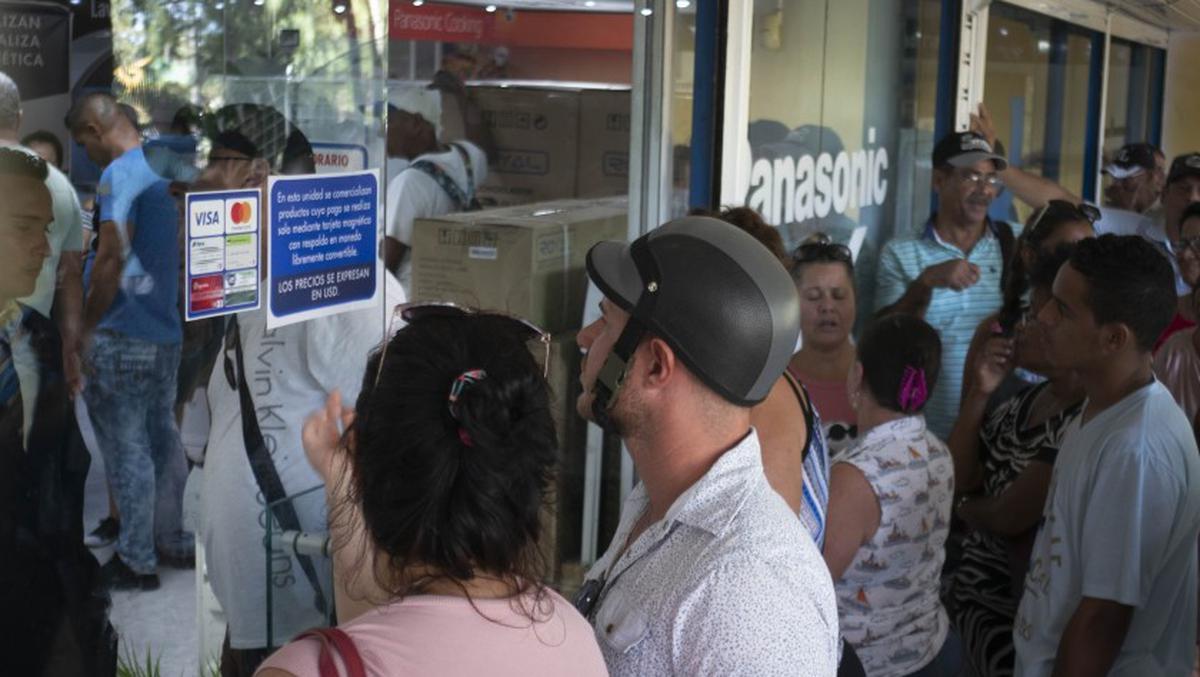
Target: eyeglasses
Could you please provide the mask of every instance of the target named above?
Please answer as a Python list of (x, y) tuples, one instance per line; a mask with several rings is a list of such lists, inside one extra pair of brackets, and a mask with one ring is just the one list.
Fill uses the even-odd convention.
[(804, 240), (793, 252), (792, 258), (795, 263), (809, 263), (822, 261), (829, 262), (853, 263), (853, 256), (851, 251), (846, 245), (833, 242), (831, 237), (824, 233), (814, 233)]
[(1184, 238), (1172, 243), (1172, 248), (1176, 251), (1190, 250), (1194, 252), (1200, 252), (1200, 237), (1192, 237), (1190, 238)]
[(451, 302), (403, 303), (394, 309), (388, 329), (383, 339), (374, 387), (378, 386), (386, 359), (387, 353), (394, 331), (397, 318), (409, 324), (433, 317), (454, 318), (473, 316), (501, 318), (513, 322), (528, 341), (536, 341), (542, 345), (544, 352), (542, 367), (544, 378), (548, 377), (548, 370), (550, 362), (551, 334), (525, 319), (515, 316), (493, 311), (479, 310), (461, 306)]
[(985, 174), (971, 170), (968, 170), (957, 173), (957, 178), (962, 182), (969, 185), (973, 188), (985, 186), (993, 189), (997, 191), (1002, 191), (1005, 187), (1004, 181), (996, 173)]
[(1054, 215), (1057, 220), (1086, 220), (1090, 224), (1094, 224), (1100, 219), (1101, 215), (1099, 208), (1089, 203), (1084, 202), (1077, 204), (1063, 200), (1050, 200), (1036, 214), (1025, 232), (1030, 234), (1034, 233), (1049, 213)]

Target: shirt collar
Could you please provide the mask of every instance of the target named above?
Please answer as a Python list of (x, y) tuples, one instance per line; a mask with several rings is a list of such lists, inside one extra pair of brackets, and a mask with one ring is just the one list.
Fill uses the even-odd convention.
[(0, 334), (7, 338), (14, 338), (20, 336), (23, 331), (24, 321), (29, 311), (27, 307), (12, 300), (9, 304), (0, 306)]
[[(936, 230), (935, 226), (936, 224), (937, 212), (933, 212), (926, 222), (923, 229), (922, 238), (941, 244), (947, 244), (941, 239)], [(989, 217), (985, 217), (985, 227), (984, 237), (992, 236), (998, 238), (998, 230), (999, 226)]]
[(869, 445), (885, 438), (900, 437), (910, 437), (926, 433), (926, 423), (923, 415), (916, 415), (897, 419), (877, 426), (868, 431), (864, 436), (860, 437), (859, 445)]
[(1143, 238), (1159, 244), (1165, 247), (1167, 251), (1173, 253), (1170, 242), (1166, 235), (1165, 222), (1161, 217), (1157, 217), (1147, 216), (1141, 223), (1138, 228), (1138, 232)]
[(752, 430), (735, 446), (723, 454), (703, 477), (677, 498), (665, 515), (663, 522), (668, 525), (677, 522), (720, 536), (737, 515), (757, 480), (764, 479), (760, 444), (756, 431)]

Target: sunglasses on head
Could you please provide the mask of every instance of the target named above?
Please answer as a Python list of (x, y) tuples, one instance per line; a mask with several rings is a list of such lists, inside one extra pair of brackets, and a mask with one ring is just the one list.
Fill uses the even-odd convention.
[(804, 240), (794, 251), (792, 256), (794, 263), (833, 262), (852, 263), (852, 253), (846, 245), (833, 242), (829, 235), (822, 233), (815, 233)]
[(1049, 200), (1035, 216), (1027, 229), (1027, 233), (1033, 233), (1049, 214), (1062, 220), (1074, 219), (1079, 220), (1085, 220), (1090, 224), (1094, 224), (1101, 218), (1101, 213), (1098, 207), (1086, 202), (1082, 202), (1078, 204), (1063, 200)]
[(430, 318), (457, 318), (474, 316), (499, 318), (513, 323), (514, 328), (528, 341), (537, 341), (544, 350), (542, 365), (544, 378), (548, 377), (548, 369), (550, 362), (551, 334), (525, 319), (496, 311), (478, 310), (448, 302), (415, 302), (398, 305), (393, 311), (388, 330), (383, 339), (377, 372), (374, 384), (378, 386), (387, 354), (387, 350), (394, 332), (397, 318), (408, 324), (412, 324)]

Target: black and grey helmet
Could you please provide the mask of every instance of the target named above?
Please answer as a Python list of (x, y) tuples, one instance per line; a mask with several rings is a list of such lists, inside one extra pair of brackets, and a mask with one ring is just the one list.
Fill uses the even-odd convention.
[(631, 314), (630, 320), (601, 369), (596, 385), (594, 413), (602, 423), (616, 397), (630, 357), (646, 332), (661, 337), (700, 380), (726, 400), (739, 406), (751, 406), (764, 400), (792, 357), (800, 329), (799, 298), (789, 274), (767, 248), (744, 231), (714, 218), (694, 216), (673, 220), (630, 243), (600, 242), (587, 255), (587, 275), (612, 302)]

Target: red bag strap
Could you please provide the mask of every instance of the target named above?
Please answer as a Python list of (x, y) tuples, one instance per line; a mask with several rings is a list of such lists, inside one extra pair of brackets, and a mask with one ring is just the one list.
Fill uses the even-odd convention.
[(318, 640), (321, 644), (321, 648), (318, 659), (319, 677), (341, 677), (334, 659), (335, 654), (340, 656), (347, 670), (347, 677), (367, 677), (364, 663), (353, 641), (348, 634), (338, 628), (315, 628), (304, 632), (297, 636), (297, 640), (311, 638)]

